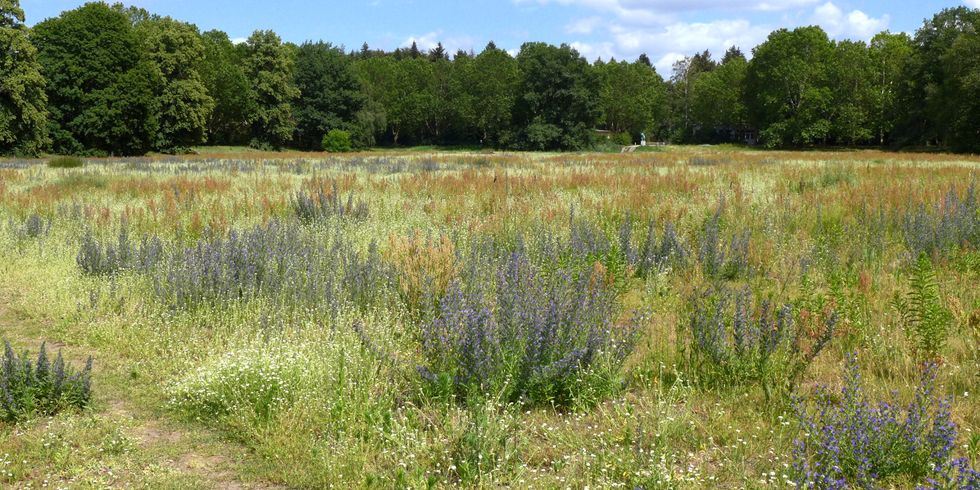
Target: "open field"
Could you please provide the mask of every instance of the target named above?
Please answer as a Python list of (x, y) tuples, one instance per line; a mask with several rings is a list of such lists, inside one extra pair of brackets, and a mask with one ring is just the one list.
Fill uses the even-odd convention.
[[(0, 487), (302, 488), (497, 488), (788, 488), (817, 479), (831, 432), (841, 441), (833, 477), (911, 489), (941, 474), (967, 478), (944, 488), (969, 488), (968, 469), (955, 474), (951, 459), (980, 467), (980, 207), (977, 203), (980, 157), (876, 152), (759, 152), (705, 147), (670, 147), (640, 154), (412, 153), (317, 154), (237, 153), (233, 148), (191, 157), (88, 160), (83, 168), (57, 169), (38, 161), (0, 160), (0, 339), (35, 354), (43, 340), (78, 368), (92, 355), (92, 401), (86, 409), (0, 420)], [(849, 358), (861, 376), (867, 407), (846, 388)], [(823, 390), (828, 392), (824, 414), (845, 406), (843, 419), (818, 421)], [(931, 391), (916, 391), (925, 370), (936, 377)], [(874, 412), (878, 402), (888, 400), (902, 410)]]

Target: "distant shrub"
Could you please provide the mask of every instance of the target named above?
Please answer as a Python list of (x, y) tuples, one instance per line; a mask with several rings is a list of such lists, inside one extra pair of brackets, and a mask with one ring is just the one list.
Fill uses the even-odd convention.
[[(856, 359), (852, 356), (848, 359), (843, 389), (838, 396), (821, 387), (815, 398), (815, 411), (811, 414), (801, 402), (797, 411), (803, 434), (796, 442), (794, 453), (794, 468), (796, 487), (809, 489), (882, 488), (893, 486), (899, 477), (908, 483), (928, 483), (930, 488), (951, 488), (958, 489), (977, 488), (980, 476), (963, 461), (952, 461), (950, 456), (956, 440), (957, 428), (950, 415), (951, 400), (936, 395), (936, 368), (931, 366), (924, 371), (913, 401), (903, 410), (895, 401), (873, 403), (864, 393)], [(951, 483), (947, 487), (939, 482)]]
[(563, 405), (590, 403), (616, 389), (619, 367), (633, 348), (635, 329), (633, 323), (616, 325), (615, 295), (601, 274), (558, 270), (546, 275), (533, 265), (525, 253), (519, 250), (497, 265), (494, 284), (489, 288), (477, 277), (464, 274), (462, 280), (453, 282), (448, 293), (440, 301), (434, 318), (422, 326), (422, 349), (426, 364), (419, 369), (422, 376), (435, 387), (462, 397), (487, 394), (509, 401)]
[(800, 193), (832, 187), (842, 184), (853, 184), (856, 180), (856, 176), (851, 168), (838, 164), (823, 168), (818, 175), (807, 178), (802, 178), (790, 183), (791, 190)]
[(80, 158), (72, 156), (63, 156), (49, 159), (47, 162), (47, 166), (51, 168), (79, 168), (84, 166), (84, 161)]
[(751, 232), (747, 230), (733, 235), (729, 241), (723, 239), (721, 233), (721, 219), (724, 209), (724, 201), (705, 224), (700, 240), (700, 245), (698, 257), (702, 270), (707, 277), (733, 279), (743, 277), (750, 275), (749, 252)]
[(332, 192), (327, 193), (323, 189), (319, 189), (312, 195), (302, 191), (296, 193), (291, 205), (296, 216), (305, 223), (312, 223), (334, 217), (343, 219), (366, 220), (369, 214), (368, 204), (360, 200), (354, 201), (353, 193), (349, 194), (345, 202), (340, 199), (338, 187), (334, 184)]
[(104, 276), (117, 274), (125, 270), (133, 270), (145, 272), (153, 267), (163, 259), (164, 251), (162, 242), (157, 236), (143, 238), (138, 244), (131, 241), (129, 237), (128, 227), (123, 223), (116, 239), (102, 242), (95, 238), (90, 229), (83, 235), (76, 261), (83, 273), (90, 275), (99, 275)]
[(349, 152), (353, 149), (351, 134), (347, 131), (336, 129), (332, 129), (322, 138), (322, 146), (325, 151), (334, 153)]
[(927, 256), (923, 252), (915, 263), (910, 280), (910, 290), (904, 295), (896, 293), (894, 304), (901, 317), (909, 337), (914, 340), (918, 354), (929, 360), (937, 360), (941, 355), (941, 351), (946, 342), (949, 327), (952, 320), (952, 314), (943, 304), (939, 291), (936, 275)]
[(24, 222), (16, 233), (18, 237), (23, 239), (34, 238), (38, 238), (47, 235), (49, 232), (52, 224), (51, 220), (46, 220), (36, 213), (33, 213), (27, 217)]
[(688, 159), (688, 165), (693, 166), (714, 166), (722, 164), (727, 162), (727, 161), (719, 159), (700, 156), (693, 156)]
[(82, 371), (77, 372), (65, 363), (60, 350), (53, 364), (48, 360), (45, 343), (41, 345), (36, 361), (32, 362), (26, 354), (20, 357), (15, 354), (9, 342), (5, 342), (5, 347), (0, 375), (0, 421), (15, 422), (36, 415), (52, 415), (67, 409), (81, 409), (89, 404), (91, 396), (91, 377), (92, 361), (91, 357)]
[[(767, 397), (787, 395), (793, 391), (805, 370), (832, 338), (837, 324), (837, 315), (834, 311), (819, 312), (819, 316), (810, 320), (816, 325), (797, 325), (793, 306), (786, 304), (779, 306), (767, 300), (756, 301), (747, 288), (737, 292), (723, 287), (702, 291), (690, 300), (689, 343), (682, 348), (687, 354), (686, 360), (693, 380), (707, 387), (757, 385), (762, 387)], [(814, 333), (804, 336), (805, 331)]]
[(623, 146), (630, 146), (634, 144), (634, 141), (631, 134), (627, 132), (620, 132), (612, 134), (611, 141), (614, 143)]
[(958, 248), (980, 249), (980, 204), (978, 200), (975, 183), (971, 183), (962, 197), (953, 189), (948, 190), (942, 203), (935, 204), (931, 210), (924, 204), (906, 211), (903, 222), (903, 228), (906, 245), (913, 258), (925, 253), (931, 256), (948, 253)]

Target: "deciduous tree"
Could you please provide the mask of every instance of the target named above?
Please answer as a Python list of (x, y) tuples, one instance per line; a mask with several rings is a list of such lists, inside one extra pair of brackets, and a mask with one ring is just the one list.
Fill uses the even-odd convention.
[(564, 44), (558, 47), (542, 43), (524, 43), (516, 59), (522, 76), (515, 105), (514, 121), (518, 131), (518, 144), (523, 148), (537, 150), (579, 150), (591, 146), (593, 139), (593, 131), (600, 115), (598, 91), (599, 87), (598, 78), (586, 60), (574, 49)]
[(340, 49), (324, 42), (312, 43), (307, 42), (300, 46), (297, 55), (295, 74), (295, 84), (300, 93), (295, 109), (297, 124), (296, 144), (302, 149), (319, 149), (323, 137), (332, 129), (350, 130), (356, 114), (364, 105), (364, 97), (348, 56)]
[(255, 31), (245, 43), (244, 68), (247, 79), (251, 81), (256, 110), (252, 125), (252, 145), (261, 147), (282, 148), (292, 140), (296, 129), (296, 122), (292, 105), (299, 95), (299, 91), (293, 83), (293, 73), (294, 63), (287, 48), (273, 31)]
[(45, 92), (45, 80), (41, 73), (41, 67), (37, 59), (37, 51), (28, 38), (28, 31), (24, 23), (24, 13), (19, 4), (19, 0), (0, 0), (0, 155), (16, 154), (35, 155), (41, 152), (48, 143), (47, 130), (47, 100)]

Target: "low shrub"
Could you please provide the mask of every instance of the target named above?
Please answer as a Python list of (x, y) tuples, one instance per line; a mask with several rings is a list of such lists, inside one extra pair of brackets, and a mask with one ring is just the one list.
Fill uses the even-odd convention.
[(52, 222), (51, 220), (46, 220), (36, 213), (33, 213), (27, 217), (16, 233), (19, 238), (24, 239), (37, 238), (48, 235)]
[(311, 194), (301, 191), (296, 193), (291, 205), (295, 215), (304, 223), (313, 223), (333, 217), (362, 221), (368, 218), (369, 210), (367, 203), (360, 200), (355, 201), (352, 193), (348, 195), (346, 202), (341, 200), (340, 194), (335, 182), (332, 192), (326, 192), (322, 188)]
[(322, 146), (325, 151), (333, 153), (346, 152), (352, 151), (353, 145), (350, 132), (337, 129), (332, 129), (322, 138)]
[(103, 276), (115, 275), (125, 270), (148, 271), (160, 262), (164, 257), (164, 250), (162, 241), (157, 236), (145, 237), (138, 244), (130, 241), (128, 227), (123, 223), (116, 239), (103, 242), (96, 239), (90, 229), (83, 235), (79, 250), (76, 256), (76, 262), (82, 272), (88, 275)]
[(634, 144), (633, 136), (628, 132), (619, 132), (615, 133), (611, 136), (611, 141), (617, 145), (626, 146), (630, 146)]
[(816, 325), (799, 325), (792, 304), (779, 306), (768, 300), (757, 301), (747, 288), (737, 292), (717, 285), (699, 293), (692, 298), (687, 343), (681, 345), (691, 377), (697, 383), (710, 388), (729, 386), (757, 385), (763, 388), (767, 398), (789, 395), (795, 388), (807, 367), (831, 340), (837, 324), (837, 314), (832, 311), (817, 312), (818, 316), (806, 320)]
[(906, 245), (913, 260), (923, 253), (933, 256), (950, 253), (958, 248), (980, 249), (980, 204), (978, 200), (975, 183), (971, 183), (962, 196), (953, 189), (949, 189), (942, 203), (936, 203), (931, 210), (924, 204), (906, 211), (903, 221), (903, 229)]
[(797, 412), (803, 435), (795, 441), (794, 468), (796, 487), (818, 489), (867, 488), (882, 488), (915, 484), (928, 484), (930, 488), (975, 488), (980, 478), (964, 461), (951, 458), (958, 430), (950, 415), (951, 399), (936, 396), (936, 368), (930, 365), (924, 371), (913, 401), (903, 410), (896, 401), (874, 402), (864, 393), (856, 357), (850, 356), (847, 362), (844, 386), (840, 394), (834, 394), (825, 388), (820, 388), (815, 397), (815, 412), (809, 412), (803, 403), (799, 403)]
[(635, 343), (635, 322), (616, 325), (615, 294), (603, 274), (561, 269), (545, 274), (531, 262), (523, 251), (517, 250), (496, 266), (494, 283), (489, 287), (478, 277), (464, 272), (460, 280), (454, 281), (440, 302), (432, 320), (422, 325), (422, 351), (426, 364), (418, 370), (434, 388), (463, 398), (488, 394), (506, 401), (552, 404), (562, 406), (592, 403), (619, 387), (619, 368)]
[(62, 156), (49, 159), (47, 162), (47, 166), (51, 168), (79, 168), (84, 166), (84, 162), (81, 158), (72, 156)]
[(310, 370), (315, 364), (302, 353), (292, 349), (264, 346), (247, 348), (230, 352), (203, 366), (170, 388), (170, 404), (173, 409), (189, 418), (205, 421), (220, 421), (239, 428), (251, 427), (257, 423), (267, 422), (276, 414), (292, 405), (302, 388), (309, 385), (312, 374)]
[(89, 404), (91, 397), (91, 381), (92, 357), (89, 358), (83, 370), (77, 371), (65, 363), (60, 350), (52, 365), (48, 358), (45, 343), (41, 346), (35, 362), (26, 353), (18, 357), (9, 343), (5, 342), (2, 367), (0, 374), (0, 421), (13, 423), (37, 415), (49, 416), (68, 409), (82, 409)]

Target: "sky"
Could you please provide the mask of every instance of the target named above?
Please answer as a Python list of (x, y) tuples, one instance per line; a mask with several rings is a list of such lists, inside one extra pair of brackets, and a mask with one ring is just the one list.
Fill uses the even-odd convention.
[[(673, 61), (707, 49), (718, 59), (729, 46), (739, 46), (747, 55), (775, 29), (818, 24), (834, 39), (868, 40), (882, 30), (913, 32), (928, 18), (943, 8), (964, 5), (980, 9), (980, 0), (965, 0), (961, 3), (926, 0), (564, 0), (378, 0), (360, 1), (244, 0), (132, 0), (128, 2), (156, 13), (196, 24), (202, 31), (214, 29), (226, 31), (232, 39), (242, 40), (256, 29), (273, 29), (286, 41), (322, 40), (356, 50), (364, 43), (388, 50), (416, 42), (421, 49), (428, 49), (440, 42), (453, 54), (457, 49), (480, 52), (490, 40), (515, 54), (525, 41), (539, 41), (570, 44), (590, 60), (611, 58), (633, 60), (641, 53), (647, 53), (661, 75), (668, 78)], [(30, 25), (83, 4), (85, 0), (20, 0)]]

